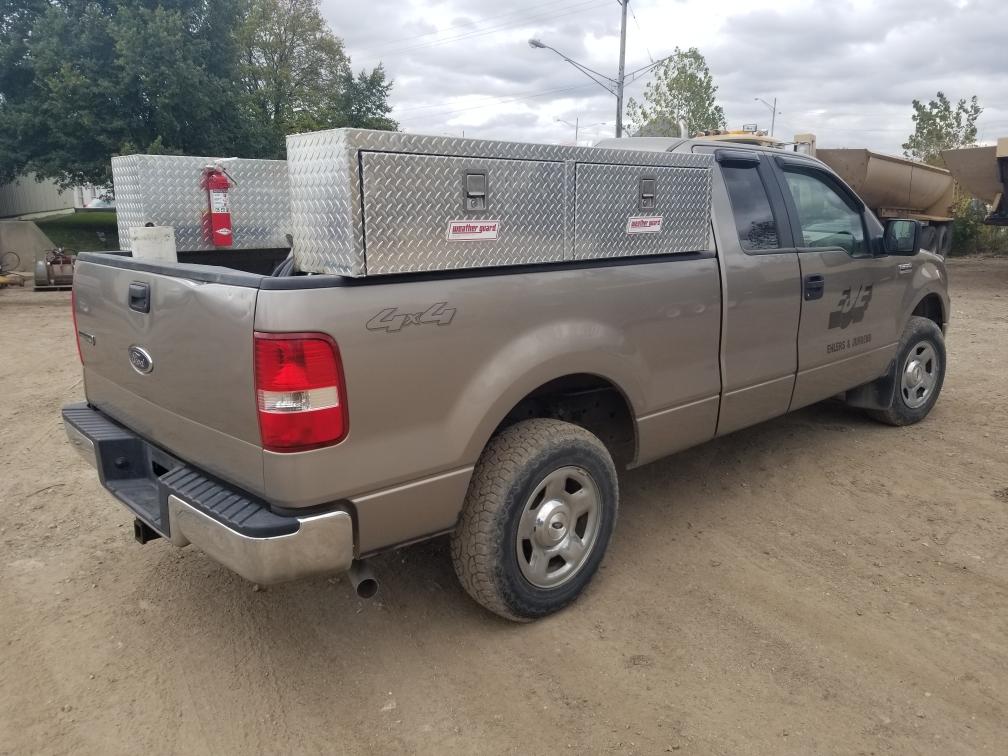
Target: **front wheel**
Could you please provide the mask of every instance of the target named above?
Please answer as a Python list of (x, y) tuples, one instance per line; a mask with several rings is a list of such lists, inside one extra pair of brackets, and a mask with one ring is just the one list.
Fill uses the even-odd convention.
[(889, 407), (881, 410), (870, 410), (869, 414), (878, 421), (895, 426), (903, 426), (918, 422), (927, 416), (938, 399), (944, 382), (946, 354), (943, 336), (940, 328), (931, 319), (912, 315), (901, 339), (895, 362), (894, 390)]
[(611, 456), (597, 437), (577, 425), (550, 419), (532, 419), (510, 426), (491, 439), (476, 466), (459, 523), (451, 540), (451, 552), (456, 573), (466, 592), (487, 609), (514, 621), (529, 621), (557, 611), (575, 599), (591, 579), (600, 564), (614, 528), (618, 504), (617, 476)]

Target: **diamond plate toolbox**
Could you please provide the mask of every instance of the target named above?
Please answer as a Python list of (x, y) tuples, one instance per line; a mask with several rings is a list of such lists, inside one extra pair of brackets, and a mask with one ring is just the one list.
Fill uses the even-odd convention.
[(701, 251), (710, 249), (711, 155), (580, 147), (438, 137), (355, 129), (338, 129), (287, 136), (292, 237), (296, 268), (305, 272), (359, 276)]
[[(215, 249), (203, 229), (203, 214), (207, 207), (206, 191), (201, 186), (203, 169), (221, 158), (191, 156), (147, 155), (138, 154), (111, 158), (117, 209), (117, 220), (121, 249), (131, 250), (130, 229), (150, 224), (175, 228), (176, 246), (179, 251), (202, 251)], [(286, 236), (291, 230), (289, 193), (286, 160), (227, 159), (222, 163), (236, 183), (228, 192), (234, 235), (233, 249), (288, 248)]]

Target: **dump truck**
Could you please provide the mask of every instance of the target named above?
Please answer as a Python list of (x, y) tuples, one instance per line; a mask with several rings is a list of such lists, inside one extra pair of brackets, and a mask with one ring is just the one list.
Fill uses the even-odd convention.
[(945, 256), (952, 250), (952, 223), (951, 208), (954, 198), (954, 184), (951, 173), (945, 169), (909, 159), (886, 154), (863, 148), (815, 149), (811, 154), (829, 166), (857, 192), (882, 221), (893, 218), (904, 218), (920, 221), (922, 225), (922, 245)]
[(996, 145), (971, 147), (941, 151), (944, 167), (861, 148), (817, 148), (815, 135), (810, 133), (797, 134), (790, 143), (760, 131), (734, 130), (710, 130), (694, 135), (700, 139), (741, 144), (748, 144), (797, 152), (817, 158), (829, 166), (862, 197), (881, 221), (893, 218), (913, 219), (921, 223), (921, 242), (924, 247), (946, 256), (952, 248), (952, 206), (955, 195), (955, 186), (992, 207), (984, 222), (990, 225), (1008, 226), (1008, 138), (998, 138)]
[(1008, 137), (998, 139), (996, 145), (947, 150), (942, 152), (942, 158), (955, 180), (964, 190), (993, 207), (984, 222), (990, 225), (1008, 226)]
[(749, 143), (792, 150), (819, 159), (835, 171), (862, 198), (881, 221), (894, 218), (913, 219), (921, 224), (921, 242), (924, 247), (945, 256), (952, 249), (952, 227), (951, 206), (954, 199), (953, 175), (946, 169), (906, 158), (882, 153), (864, 148), (817, 148), (815, 135), (810, 133), (798, 134), (790, 144), (760, 132), (705, 132), (704, 137), (720, 141)]

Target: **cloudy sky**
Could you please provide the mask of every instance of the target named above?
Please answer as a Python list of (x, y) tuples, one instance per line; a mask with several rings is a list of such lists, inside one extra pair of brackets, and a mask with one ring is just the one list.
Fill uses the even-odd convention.
[[(979, 123), (981, 141), (1008, 134), (1008, 0), (631, 0), (627, 48), (627, 71), (637, 69), (679, 47), (697, 46), (708, 60), (730, 128), (753, 122), (768, 128), (771, 111), (754, 99), (778, 100), (776, 135), (816, 132), (819, 146), (866, 146), (895, 153), (912, 129), (910, 103), (914, 98), (929, 99), (940, 89), (953, 99), (977, 95), (984, 110)], [(394, 114), (405, 130), (424, 133), (571, 143), (574, 129), (556, 120), (581, 121), (581, 140), (612, 136), (616, 99), (548, 50), (531, 50), (526, 41), (534, 36), (594, 69), (614, 77), (618, 61), (619, 3), (615, 0), (373, 0), (369, 3), (321, 0), (326, 17), (345, 42), (355, 68), (383, 63), (394, 80)], [(645, 78), (628, 86), (628, 95), (640, 96)]]

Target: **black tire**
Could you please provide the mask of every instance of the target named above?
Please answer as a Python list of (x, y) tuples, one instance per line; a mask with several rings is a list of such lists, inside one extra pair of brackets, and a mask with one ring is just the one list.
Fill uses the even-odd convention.
[[(488, 610), (513, 621), (529, 621), (556, 612), (574, 600), (589, 582), (601, 562), (615, 525), (618, 506), (618, 486), (616, 472), (611, 456), (598, 438), (579, 426), (551, 419), (531, 419), (510, 426), (491, 439), (477, 463), (459, 522), (451, 539), (451, 554), (457, 576), (468, 594)], [(519, 541), (519, 527), (523, 517), (552, 502), (533, 500), (549, 479), (572, 469), (588, 476), (589, 494), (597, 493), (597, 515), (592, 520), (594, 537), (570, 575), (554, 587), (539, 587), (527, 579), (519, 562), (519, 549), (532, 549), (531, 540)], [(580, 526), (580, 520), (569, 526), (572, 533)]]
[[(919, 422), (927, 416), (939, 397), (945, 377), (946, 355), (943, 335), (940, 328), (930, 319), (912, 315), (901, 338), (890, 377), (894, 385), (890, 407), (880, 410), (868, 410), (869, 415), (880, 422), (895, 426), (905, 426)], [(917, 351), (928, 352), (922, 345), (930, 345), (933, 355), (931, 368), (934, 372), (934, 383), (925, 397), (916, 397), (904, 388), (902, 378), (912, 358), (916, 358)], [(918, 399), (924, 403), (914, 406)]]

